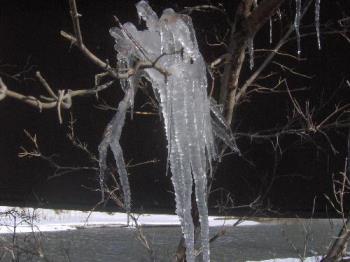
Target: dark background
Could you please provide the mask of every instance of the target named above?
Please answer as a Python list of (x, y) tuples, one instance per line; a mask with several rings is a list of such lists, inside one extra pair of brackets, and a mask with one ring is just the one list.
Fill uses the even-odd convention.
[[(217, 172), (210, 204), (213, 211), (218, 211), (214, 207), (224, 203), (230, 198), (229, 205), (246, 206), (260, 195), (257, 207), (280, 214), (310, 213), (316, 196), (316, 210), (320, 215), (332, 209), (323, 194), (332, 195), (332, 175), (344, 170), (346, 151), (347, 128), (327, 131), (337, 152), (332, 150), (325, 136), (316, 133), (311, 139), (298, 136), (281, 137), (279, 141), (283, 154), (278, 156), (278, 163), (270, 140), (252, 140), (239, 136), (237, 142), (244, 156), (230, 155), (225, 157)], [(91, 208), (99, 201), (99, 193), (94, 191), (98, 186), (97, 172), (79, 172), (48, 180), (54, 169), (46, 162), (36, 159), (18, 159), (20, 147), (32, 148), (23, 130), (37, 135), (41, 151), (47, 156), (55, 154), (54, 159), (62, 165), (83, 166), (92, 164), (82, 152), (72, 146), (66, 136), (69, 112), (64, 112), (64, 123), (59, 125), (56, 110), (42, 112), (9, 98), (0, 102), (0, 204), (36, 205), (68, 208), (72, 207)], [(92, 88), (94, 84), (94, 75), (101, 71), (59, 35), (59, 31), (73, 32), (67, 1), (50, 0), (42, 1), (0, 0), (0, 75), (11, 89), (26, 94), (39, 95), (44, 91), (33, 77), (35, 70), (39, 70), (55, 90)], [(349, 41), (336, 34), (330, 34), (322, 37), (322, 51), (317, 50), (316, 36), (306, 37), (302, 40), (302, 57), (307, 59), (303, 62), (278, 56), (277, 61), (313, 78), (297, 77), (273, 64), (268, 70), (280, 71), (282, 76), (287, 78), (290, 88), (308, 88), (303, 92), (298, 92), (294, 95), (303, 106), (307, 100), (315, 108), (331, 97), (331, 102), (315, 113), (315, 119), (320, 120), (334, 109), (336, 103), (350, 102), (350, 89), (345, 82), (349, 77)], [(127, 162), (134, 164), (155, 159), (159, 160), (156, 164), (143, 165), (129, 169), (134, 207), (146, 210), (173, 211), (174, 202), (170, 177), (165, 177), (166, 143), (161, 120), (158, 115), (147, 116), (135, 115), (132, 121), (128, 118), (121, 141)], [(134, 1), (101, 1), (77, 1), (79, 11), (82, 15), (81, 24), (84, 42), (97, 56), (115, 63), (114, 43), (107, 30), (115, 25), (113, 14), (123, 22), (129, 21), (138, 23)], [(281, 126), (286, 122), (286, 115), (292, 110), (290, 100), (286, 94), (256, 95), (238, 108), (232, 128), (236, 133), (249, 133)], [(106, 125), (113, 115), (113, 111), (103, 111), (95, 108), (99, 101), (93, 97), (75, 98), (71, 112), (77, 120), (75, 132), (93, 153), (97, 153), (97, 147)], [(207, 46), (205, 35), (216, 30), (223, 30), (223, 19), (214, 14), (193, 13), (193, 20), (201, 50), (207, 62), (211, 62), (222, 53), (222, 49)], [(321, 22), (326, 25), (323, 30), (337, 29), (337, 20), (350, 14), (349, 2), (324, 0), (321, 8)], [(208, 2), (202, 1), (149, 1), (159, 15), (164, 8), (171, 7), (178, 11), (184, 7)], [(116, 83), (112, 88), (102, 93), (100, 98), (115, 107), (123, 94)], [(268, 48), (268, 29), (266, 25), (257, 36), (255, 42), (256, 48)], [(314, 13), (311, 9), (303, 21), (305, 31), (314, 32), (312, 26)], [(149, 110), (144, 104), (148, 99), (140, 92), (136, 98), (136, 110)], [(286, 1), (284, 17), (293, 17), (292, 4)], [(274, 21), (274, 45), (281, 34), (278, 23)], [(233, 13), (237, 1), (231, 1), (225, 5), (228, 13)], [(295, 41), (291, 41), (282, 50), (295, 53)], [(31, 68), (15, 81), (8, 76)], [(243, 80), (251, 73), (246, 63), (242, 75)], [(238, 212), (247, 208), (226, 209), (226, 212)], [(262, 61), (261, 53), (256, 53), (256, 64)]]

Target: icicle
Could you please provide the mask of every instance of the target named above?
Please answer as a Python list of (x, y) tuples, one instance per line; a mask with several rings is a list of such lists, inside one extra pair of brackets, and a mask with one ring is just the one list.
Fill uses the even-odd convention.
[(100, 182), (102, 195), (102, 199), (104, 199), (104, 180), (105, 172), (107, 168), (106, 161), (108, 148), (111, 148), (115, 159), (120, 182), (123, 190), (124, 203), (124, 207), (127, 212), (130, 212), (131, 204), (130, 187), (129, 185), (127, 172), (126, 170), (121, 147), (119, 143), (119, 140), (121, 136), (122, 129), (124, 125), (126, 112), (130, 105), (129, 101), (131, 100), (134, 93), (131, 89), (128, 89), (122, 101), (119, 103), (117, 113), (108, 125), (107, 125), (103, 139), (99, 146), (99, 154), (100, 176)]
[(146, 1), (142, 0), (136, 4), (137, 12), (138, 10), (138, 15), (140, 19), (144, 19), (149, 30), (154, 30), (157, 28), (158, 24), (158, 16), (148, 4)]
[(321, 0), (316, 0), (315, 3), (315, 26), (317, 35), (317, 39), (318, 49), (321, 50), (320, 32), (320, 10)]
[(117, 58), (122, 69), (132, 66), (136, 59), (149, 59), (157, 60), (157, 65), (168, 71), (167, 82), (160, 72), (153, 68), (144, 69), (136, 75), (121, 83), (126, 93), (124, 99), (120, 102), (117, 114), (108, 126), (105, 136), (100, 146), (100, 159), (101, 181), (103, 185), (103, 174), (106, 168), (106, 159), (108, 146), (112, 149), (117, 165), (125, 197), (130, 195), (126, 170), (119, 142), (121, 130), (124, 123), (126, 108), (131, 105), (137, 81), (140, 77), (145, 77), (152, 85), (154, 92), (158, 94), (168, 145), (168, 159), (172, 175), (171, 179), (174, 187), (176, 204), (176, 214), (179, 216), (186, 246), (186, 261), (195, 262), (194, 241), (194, 227), (191, 214), (192, 206), (191, 198), (194, 181), (194, 185), (201, 226), (200, 238), (203, 260), (205, 262), (210, 261), (208, 212), (207, 203), (207, 173), (211, 168), (211, 161), (216, 158), (214, 135), (229, 145), (234, 151), (238, 151), (230, 129), (226, 124), (217, 105), (211, 109), (211, 103), (207, 95), (206, 65), (198, 49), (198, 45), (190, 16), (178, 14), (171, 9), (164, 10), (162, 15), (159, 19), (146, 1), (141, 1), (136, 5), (140, 18), (146, 22), (148, 30), (140, 31), (131, 23), (124, 23), (124, 32), (119, 29), (112, 29), (111, 33), (116, 41)]
[(300, 35), (300, 28), (301, 10), (301, 0), (295, 0), (295, 10), (296, 8), (295, 14), (294, 27), (296, 32), (297, 40), (297, 53), (299, 57), (301, 53)]
[(249, 64), (250, 70), (252, 70), (254, 66), (254, 37), (250, 37), (252, 38), (249, 38), (248, 43), (249, 60)]
[(272, 44), (273, 40), (273, 24), (272, 19), (270, 16), (269, 23), (269, 43)]
[(214, 136), (218, 138), (228, 146), (232, 151), (237, 153), (240, 154), (240, 152), (235, 141), (234, 137), (230, 128), (227, 124), (226, 121), (222, 115), (218, 105), (216, 101), (212, 98), (210, 100), (211, 117), (212, 115), (211, 121), (212, 129)]

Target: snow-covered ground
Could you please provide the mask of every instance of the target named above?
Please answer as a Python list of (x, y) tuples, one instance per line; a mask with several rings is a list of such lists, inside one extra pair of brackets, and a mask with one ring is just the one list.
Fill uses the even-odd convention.
[[(312, 256), (314, 257), (309, 257), (303, 258), (303, 260), (300, 259), (302, 258), (282, 258), (266, 260), (256, 261), (245, 261), (248, 262), (301, 262), (299, 261), (308, 262), (318, 262), (322, 261), (323, 257), (321, 256)], [(348, 257), (343, 257), (343, 259), (349, 259), (350, 257), (346, 256)]]
[[(115, 212), (113, 213), (66, 210), (24, 208), (4, 206), (0, 206), (0, 233), (13, 233), (15, 228), (17, 233), (22, 233), (26, 232), (39, 231), (43, 232), (48, 231), (58, 231), (73, 230), (84, 227), (124, 226), (128, 226), (128, 219), (126, 214)], [(153, 214), (133, 214), (137, 219), (139, 225), (148, 226), (180, 226), (179, 218), (175, 215)], [(236, 223), (238, 219), (210, 216), (209, 219), (210, 226), (229, 226)], [(244, 221), (238, 225), (241, 226), (250, 226), (259, 224), (258, 222), (250, 221)], [(134, 227), (135, 226), (132, 219), (130, 219), (129, 227)], [(29, 219), (34, 217), (33, 221)]]

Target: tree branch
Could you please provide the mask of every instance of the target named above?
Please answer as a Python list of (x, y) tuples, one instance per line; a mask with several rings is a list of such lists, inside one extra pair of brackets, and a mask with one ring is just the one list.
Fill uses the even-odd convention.
[(82, 35), (80, 27), (79, 17), (81, 17), (82, 16), (78, 13), (77, 8), (76, 1), (74, 0), (69, 0), (70, 10), (70, 14), (71, 16), (74, 29), (75, 36), (77, 37), (77, 45), (80, 47), (84, 46), (83, 45)]
[[(110, 76), (117, 79), (122, 78), (128, 78), (125, 76), (121, 77), (121, 75), (118, 75), (116, 71), (108, 64), (104, 62), (91, 52), (84, 44), (79, 42), (79, 39), (63, 31), (60, 31), (61, 36), (65, 38), (67, 40), (71, 42), (71, 44), (77, 46), (84, 55), (91, 61), (103, 70), (108, 72)], [(75, 21), (77, 20), (73, 20), (73, 22)], [(74, 28), (76, 27), (75, 25)]]
[(247, 45), (247, 41), (256, 34), (256, 33), (275, 12), (280, 5), (285, 0), (265, 0), (255, 9), (251, 12), (253, 1), (251, 0), (241, 1), (239, 5), (235, 16), (235, 20), (231, 28), (231, 32), (230, 43), (228, 49), (231, 59), (231, 61), (227, 61), (221, 81), (220, 98), (219, 102), (225, 105), (225, 117), (228, 124), (231, 124), (233, 116), (233, 110), (236, 103), (236, 96), (238, 89), (239, 77), (245, 57), (245, 52)]
[[(269, 64), (278, 52), (283, 45), (287, 42), (288, 38), (295, 29), (293, 23), (291, 23), (289, 28), (288, 30), (280, 40), (275, 47), (260, 66), (258, 68), (245, 82), (238, 93), (236, 97), (236, 103), (243, 97), (246, 92), (248, 88), (257, 78), (261, 73)], [(306, 12), (309, 8), (312, 2), (313, 1), (309, 1), (303, 10), (301, 15), (301, 19), (305, 14)], [(233, 107), (232, 110), (234, 110)]]
[(9, 97), (23, 102), (33, 107), (38, 108), (40, 112), (44, 109), (48, 109), (57, 108), (58, 112), (59, 122), (62, 123), (61, 109), (69, 109), (72, 104), (72, 98), (79, 96), (90, 95), (94, 95), (112, 85), (114, 81), (107, 82), (106, 84), (98, 86), (93, 89), (86, 89), (71, 91), (73, 90), (58, 90), (58, 94), (56, 95), (51, 88), (47, 82), (42, 76), (38, 71), (36, 75), (41, 83), (45, 88), (49, 94), (49, 97), (45, 96), (42, 96), (39, 98), (32, 96), (28, 96), (8, 89), (7, 85), (3, 81), (0, 77), (0, 100)]

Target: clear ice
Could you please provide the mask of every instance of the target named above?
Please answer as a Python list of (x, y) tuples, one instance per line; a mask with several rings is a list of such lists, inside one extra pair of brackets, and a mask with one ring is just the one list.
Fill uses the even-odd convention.
[(115, 159), (123, 192), (126, 211), (130, 211), (130, 189), (122, 152), (119, 141), (124, 123), (127, 109), (132, 107), (135, 92), (140, 78), (145, 78), (150, 82), (154, 91), (159, 100), (167, 140), (168, 154), (168, 160), (170, 164), (171, 178), (175, 192), (176, 212), (180, 219), (186, 246), (186, 258), (188, 262), (195, 261), (194, 226), (191, 213), (192, 207), (191, 197), (193, 184), (199, 213), (202, 257), (205, 262), (210, 261), (208, 212), (207, 203), (207, 175), (211, 170), (211, 161), (217, 157), (217, 153), (214, 142), (215, 138), (221, 140), (233, 150), (238, 152), (233, 136), (214, 100), (207, 97), (207, 82), (206, 65), (199, 50), (192, 22), (189, 16), (177, 13), (171, 9), (165, 9), (159, 18), (146, 1), (139, 1), (136, 5), (139, 18), (145, 21), (147, 29), (139, 30), (131, 23), (124, 23), (121, 28), (113, 28), (109, 31), (116, 41), (115, 48), (117, 52), (118, 70), (125, 70), (134, 66), (137, 61), (148, 61), (167, 71), (166, 76), (154, 67), (145, 68), (127, 79), (120, 80), (125, 96), (119, 104), (117, 113), (107, 127), (102, 141), (99, 147), (100, 159), (100, 180), (102, 188), (104, 183), (104, 175), (107, 168), (106, 162), (107, 152), (110, 147)]
[(301, 11), (301, 0), (295, 0), (295, 10), (296, 8), (295, 15), (294, 26), (297, 38), (297, 53), (299, 57), (301, 53), (300, 33), (300, 29)]

